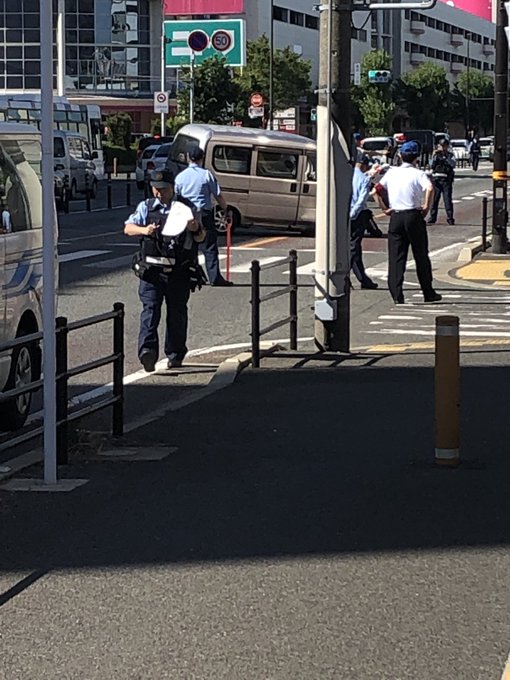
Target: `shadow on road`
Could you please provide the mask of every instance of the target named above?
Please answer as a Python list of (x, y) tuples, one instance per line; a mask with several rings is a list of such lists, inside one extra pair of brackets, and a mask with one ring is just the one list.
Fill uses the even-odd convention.
[[(62, 474), (90, 479), (88, 484), (70, 494), (0, 494), (0, 570), (5, 570), (180, 562), (249, 559), (310, 554), (421, 550), (506, 544), (510, 539), (508, 482), (510, 461), (507, 451), (508, 408), (505, 396), (510, 378), (509, 366), (465, 367), (463, 374), (462, 459), (477, 459), (480, 464), (449, 470), (433, 468), (433, 374), (430, 368), (395, 368), (262, 370), (247, 372), (231, 387), (133, 432), (129, 441), (144, 446), (177, 446), (179, 450), (160, 462), (120, 463), (77, 460)], [(169, 392), (161, 385), (149, 398), (162, 406)]]

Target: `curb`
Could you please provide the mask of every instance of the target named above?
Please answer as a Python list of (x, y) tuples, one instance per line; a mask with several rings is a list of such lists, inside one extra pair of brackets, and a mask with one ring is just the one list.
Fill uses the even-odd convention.
[[(457, 261), (460, 262), (465, 263), (469, 262), (474, 259), (474, 257), (483, 251), (483, 244), (480, 236), (479, 242), (475, 242), (471, 245), (463, 247), (458, 256)], [(486, 245), (490, 246), (490, 241), (488, 241)]]
[[(248, 352), (243, 352), (226, 359), (221, 363), (208, 384), (198, 390), (194, 394), (184, 397), (141, 418), (124, 428), (125, 435), (149, 423), (162, 417), (168, 413), (176, 411), (209, 396), (214, 393), (233, 384), (240, 373), (252, 363), (252, 355)], [(1, 484), (21, 471), (43, 461), (43, 450), (39, 447), (6, 461), (0, 465), (0, 484)], [(261, 356), (266, 356), (276, 351), (284, 349), (281, 345), (267, 341), (261, 343)]]

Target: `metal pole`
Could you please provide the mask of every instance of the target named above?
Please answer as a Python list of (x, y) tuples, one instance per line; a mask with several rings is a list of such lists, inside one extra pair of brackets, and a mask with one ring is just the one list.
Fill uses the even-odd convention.
[(351, 11), (348, 6), (339, 7), (331, 1), (320, 5), (320, 61), (317, 118), (317, 181), (315, 292), (315, 344), (322, 351), (349, 351), (350, 297), (350, 227), (349, 214), (352, 179), (352, 167), (350, 163), (350, 111)]
[(289, 270), (289, 284), (291, 288), (289, 299), (289, 311), (291, 319), (290, 324), (290, 350), (297, 350), (298, 329), (297, 325), (298, 321), (297, 296), (298, 291), (297, 278), (297, 253), (294, 249), (289, 252), (290, 259), (291, 258)]
[(192, 123), (194, 122), (194, 91), (195, 87), (194, 74), (194, 68), (195, 54), (193, 50), (191, 50), (190, 55), (190, 99), (189, 104), (190, 114), (189, 118), (190, 118), (189, 122)]
[(65, 0), (58, 0), (57, 13), (57, 28), (56, 32), (57, 52), (57, 94), (60, 97), (65, 95)]
[(273, 128), (273, 112), (274, 104), (273, 100), (274, 94), (273, 90), (274, 88), (274, 0), (270, 0), (270, 18), (269, 41), (269, 93), (268, 116), (268, 127), (271, 131)]
[(439, 465), (453, 467), (459, 464), (459, 443), (460, 377), (459, 338), (459, 318), (455, 316), (441, 316), (436, 318), (435, 355), (435, 462)]
[(487, 215), (488, 211), (487, 209), (488, 205), (488, 201), (487, 197), (483, 197), (482, 202), (482, 248), (485, 253), (487, 249)]
[(255, 369), (260, 367), (260, 264), (258, 260), (253, 260), (251, 266), (251, 332), (252, 354), (252, 365)]
[(507, 252), (507, 223), (508, 219), (507, 210), (507, 110), (508, 88), (508, 45), (505, 30), (507, 23), (507, 16), (503, 0), (498, 0), (498, 6), (496, 28), (495, 83), (495, 90), (494, 101), (495, 105), (494, 124), (495, 140), (493, 172), (493, 200), (492, 223), (492, 252), (496, 254), (502, 254)]
[(123, 382), (124, 370), (124, 321), (125, 315), (123, 303), (118, 302), (112, 307), (117, 314), (114, 318), (113, 323), (113, 352), (116, 357), (113, 364), (113, 395), (118, 400), (113, 404), (112, 427), (112, 433), (114, 437), (122, 437), (124, 433), (123, 427), (124, 423), (124, 386)]
[(470, 126), (470, 106), (469, 102), (470, 92), (470, 41), (470, 34), (468, 33), (466, 34), (467, 46), (467, 58), (466, 81), (466, 120), (467, 134), (467, 138), (469, 138)]
[(131, 177), (130, 172), (128, 172), (126, 178), (126, 206), (130, 206), (131, 204)]
[(231, 265), (231, 257), (232, 235), (232, 218), (228, 215), (226, 215), (226, 277), (227, 281), (231, 281), (231, 271), (230, 273)]
[(43, 390), (44, 424), (44, 483), (55, 484), (57, 480), (56, 435), (56, 388), (55, 384), (56, 370), (55, 309), (55, 258), (56, 250), (54, 222), (53, 165), (53, 16), (51, 0), (40, 0), (41, 84), (41, 119), (42, 153), (42, 196), (43, 242), (43, 354), (44, 386)]
[(112, 189), (111, 174), (109, 171), (107, 174), (107, 208), (110, 209), (112, 208)]
[(59, 465), (68, 464), (68, 425), (67, 421), (68, 409), (68, 395), (67, 393), (68, 381), (67, 373), (68, 369), (68, 351), (67, 342), (68, 340), (67, 317), (57, 317), (56, 322), (56, 400), (57, 424), (57, 461)]
[[(164, 21), (164, 17), (162, 13), (161, 43), (161, 85), (160, 83), (161, 92), (166, 92), (166, 83), (165, 72), (166, 68), (165, 59), (165, 42)], [(160, 123), (161, 131), (161, 136), (165, 136), (165, 113), (161, 111), (161, 119)]]

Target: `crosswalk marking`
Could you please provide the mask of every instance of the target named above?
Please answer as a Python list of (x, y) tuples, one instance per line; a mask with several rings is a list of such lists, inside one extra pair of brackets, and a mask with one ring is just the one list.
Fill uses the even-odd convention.
[[(241, 264), (231, 267), (231, 273), (249, 273), (251, 266), (251, 261), (245, 262)], [(282, 259), (283, 259), (281, 255), (279, 256), (274, 256), (262, 258), (258, 260), (261, 266), (265, 264), (270, 264)]]

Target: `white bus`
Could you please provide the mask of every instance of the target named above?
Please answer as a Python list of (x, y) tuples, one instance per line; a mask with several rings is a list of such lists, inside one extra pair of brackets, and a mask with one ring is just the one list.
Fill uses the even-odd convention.
[[(91, 150), (97, 152), (97, 157), (94, 161), (96, 168), (96, 177), (101, 180), (104, 176), (104, 159), (101, 138), (102, 125), (100, 107), (96, 105), (86, 104), (72, 104), (64, 97), (54, 97), (54, 127), (59, 130), (79, 133), (88, 140)], [(41, 111), (41, 103), (40, 94), (32, 93), (0, 94), (0, 122), (11, 122), (34, 125), (40, 129)]]

